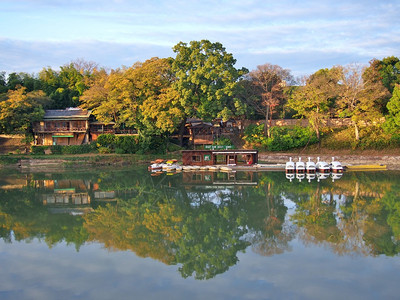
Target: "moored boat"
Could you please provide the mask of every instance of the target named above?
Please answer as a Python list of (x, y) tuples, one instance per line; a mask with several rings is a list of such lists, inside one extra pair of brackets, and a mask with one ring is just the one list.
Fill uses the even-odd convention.
[(304, 173), (305, 171), (305, 165), (303, 161), (301, 161), (301, 157), (299, 157), (299, 161), (297, 163), (296, 161), (296, 166), (295, 166), (297, 174), (298, 173)]
[(308, 161), (306, 163), (306, 172), (309, 173), (315, 173), (316, 171), (316, 165), (313, 161), (312, 162), (310, 157), (308, 157)]
[(286, 172), (289, 173), (294, 173), (295, 171), (295, 164), (292, 160), (292, 157), (290, 157), (288, 162), (286, 162), (285, 167)]
[(330, 165), (326, 162), (322, 161), (321, 162), (319, 156), (317, 159), (316, 167), (316, 171), (320, 173), (329, 173), (331, 169)]
[(339, 161), (335, 161), (334, 158), (335, 157), (332, 157), (331, 168), (332, 172), (337, 173), (341, 173), (343, 172), (343, 168), (341, 163)]

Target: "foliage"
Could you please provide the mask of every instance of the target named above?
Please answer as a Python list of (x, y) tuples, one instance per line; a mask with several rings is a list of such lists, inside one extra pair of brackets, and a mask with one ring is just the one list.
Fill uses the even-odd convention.
[(273, 127), (271, 134), (271, 138), (267, 142), (267, 149), (271, 151), (280, 151), (298, 148), (317, 143), (318, 141), (316, 134), (308, 128), (304, 128), (299, 126), (295, 126), (293, 127)]
[(177, 93), (170, 88), (173, 81), (174, 77), (171, 71), (171, 59), (166, 59), (153, 58), (141, 63), (135, 63), (132, 67), (120, 70), (112, 70), (110, 75), (103, 71), (96, 73), (93, 79), (90, 83), (90, 88), (84, 92), (81, 98), (81, 107), (92, 110), (92, 114), (101, 122), (115, 122), (117, 126), (125, 125), (129, 127), (135, 127), (141, 134), (152, 135), (157, 135), (174, 131), (180, 123), (182, 118), (182, 112), (175, 104), (177, 101)]
[(29, 135), (32, 129), (32, 122), (41, 120), (44, 116), (44, 112), (42, 104), (46, 102), (47, 99), (42, 92), (31, 92), (27, 93), (25, 87), (21, 87), (16, 90), (9, 90), (7, 93), (6, 100), (0, 102), (0, 133), (13, 134), (19, 133)]
[(400, 59), (394, 56), (390, 56), (382, 59), (381, 61), (375, 59), (371, 61), (370, 65), (378, 70), (381, 79), (384, 86), (392, 93), (394, 88), (396, 84), (400, 84)]
[[(193, 41), (188, 44), (181, 42), (173, 47), (176, 56), (172, 63), (172, 71), (174, 72), (176, 79), (173, 83), (173, 89), (177, 91), (177, 96), (180, 106), (184, 113), (185, 117), (196, 117), (208, 120), (215, 119), (227, 106), (230, 110), (234, 109), (232, 98), (239, 78), (245, 74), (247, 70), (243, 68), (239, 70), (234, 67), (236, 61), (231, 54), (226, 52), (225, 48), (219, 43), (212, 43), (207, 40)], [(227, 117), (225, 110), (224, 116)]]
[(286, 99), (284, 89), (286, 83), (291, 84), (293, 80), (289, 70), (284, 69), (277, 65), (265, 64), (257, 66), (257, 69), (252, 71), (247, 75), (245, 80), (249, 81), (247, 93), (252, 93), (244, 97), (244, 101), (256, 111), (264, 117), (265, 121), (264, 126), (265, 124), (264, 132), (267, 137), (271, 136), (268, 124), (268, 121), (276, 111), (277, 107), (282, 105)]
[(338, 75), (337, 69), (334, 68), (330, 70), (326, 69), (322, 69), (307, 78), (304, 79), (306, 85), (300, 86), (294, 90), (288, 102), (288, 107), (298, 112), (296, 116), (308, 118), (311, 127), (315, 130), (318, 141), (320, 138), (320, 129), (323, 125), (323, 120), (329, 118), (329, 110), (332, 106), (337, 95)]
[(45, 154), (45, 150), (49, 149), (51, 152), (51, 154), (80, 154), (93, 153), (97, 151), (96, 145), (94, 144), (84, 144), (82, 145), (59, 145), (37, 146), (31, 146), (31, 154), (34, 155), (43, 155)]
[(247, 143), (252, 145), (257, 148), (262, 148), (266, 149), (270, 151), (281, 151), (298, 148), (317, 143), (318, 139), (316, 138), (316, 134), (308, 128), (304, 128), (299, 126), (287, 127), (275, 127), (271, 129), (271, 138), (266, 138), (263, 132), (263, 124), (257, 125), (253, 125), (248, 126), (245, 130), (245, 134), (244, 139)]
[(98, 146), (100, 153), (109, 153), (114, 151), (119, 154), (135, 154), (133, 153), (142, 154), (162, 154), (166, 152), (167, 148), (167, 141), (165, 137), (159, 136), (120, 136), (109, 134), (103, 134), (98, 137), (96, 142)]
[(384, 126), (387, 132), (393, 133), (399, 135), (400, 135), (400, 84), (396, 84), (395, 88), (394, 86), (393, 94), (390, 100), (387, 105), (387, 108), (389, 113), (386, 119)]
[(43, 89), (49, 97), (53, 100), (53, 104), (51, 108), (56, 109), (64, 109), (68, 107), (75, 107), (79, 105), (79, 98), (87, 87), (85, 83), (86, 78), (91, 75), (83, 70), (78, 69), (76, 64), (73, 62), (60, 67), (60, 71), (56, 71), (50, 68), (45, 68), (39, 73), (39, 77), (42, 83)]
[(214, 145), (228, 146), (233, 145), (233, 144), (230, 138), (228, 137), (227, 137), (222, 136), (217, 139), (219, 140), (214, 141), (213, 144)]

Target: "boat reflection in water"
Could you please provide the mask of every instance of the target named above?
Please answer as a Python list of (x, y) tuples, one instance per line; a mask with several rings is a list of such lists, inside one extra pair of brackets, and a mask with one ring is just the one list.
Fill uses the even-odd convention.
[(291, 182), (295, 179), (296, 179), (300, 182), (301, 182), (305, 179), (309, 182), (316, 180), (319, 182), (322, 180), (327, 180), (325, 179), (331, 178), (333, 183), (334, 182), (342, 178), (343, 174), (344, 173), (323, 173), (318, 172), (314, 173), (286, 173), (286, 179), (287, 179)]

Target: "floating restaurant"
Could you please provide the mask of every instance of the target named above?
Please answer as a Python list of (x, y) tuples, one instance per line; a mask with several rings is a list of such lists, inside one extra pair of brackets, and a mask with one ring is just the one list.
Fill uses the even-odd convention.
[(247, 150), (229, 149), (228, 148), (221, 150), (216, 149), (198, 150), (182, 150), (182, 161), (183, 165), (200, 166), (225, 165), (231, 166), (242, 165), (253, 165), (258, 163), (258, 150)]

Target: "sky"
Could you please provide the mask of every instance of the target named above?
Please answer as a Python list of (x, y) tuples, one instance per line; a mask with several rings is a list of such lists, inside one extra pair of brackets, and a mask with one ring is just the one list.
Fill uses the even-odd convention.
[(55, 69), (78, 59), (96, 62), (99, 66), (111, 69), (132, 65), (138, 61), (144, 61), (153, 57), (175, 57), (172, 47), (178, 43), (204, 39), (222, 43), (228, 53), (232, 53), (237, 61), (235, 67), (253, 70), (259, 65), (267, 63), (274, 64), (290, 70), (294, 76), (310, 75), (322, 68), (355, 63), (366, 64), (372, 59), (380, 59), (390, 56), (400, 57), (400, 0), (281, 0), (277, 1), (263, 0), (146, 0), (0, 0), (0, 71), (37, 73), (47, 66)]

